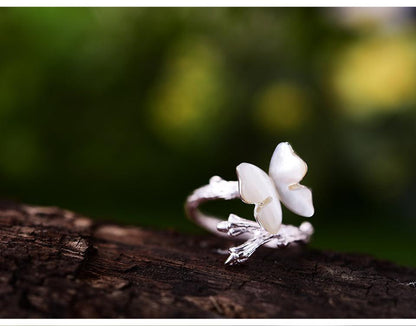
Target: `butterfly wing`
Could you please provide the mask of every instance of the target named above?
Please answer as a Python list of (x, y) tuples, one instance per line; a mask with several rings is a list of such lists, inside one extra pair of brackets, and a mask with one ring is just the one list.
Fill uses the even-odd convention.
[(282, 220), (282, 213), (278, 195), (274, 182), (265, 172), (256, 166), (248, 163), (242, 163), (236, 167), (238, 179), (240, 195), (243, 201), (249, 204), (255, 204), (254, 216), (259, 224), (267, 231), (273, 234), (277, 233), (280, 227)]
[(288, 209), (297, 214), (308, 218), (314, 214), (314, 209), (312, 199), (312, 193), (310, 189), (298, 183), (303, 179), (307, 171), (307, 165), (293, 150), (290, 144), (286, 142), (278, 144), (274, 152), (270, 163), (269, 174), (275, 183), (279, 197), (282, 202)]

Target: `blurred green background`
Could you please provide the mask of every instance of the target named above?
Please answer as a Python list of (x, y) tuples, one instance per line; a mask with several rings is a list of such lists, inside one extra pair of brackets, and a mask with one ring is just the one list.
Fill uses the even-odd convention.
[[(414, 10), (405, 8), (369, 9), (229, 8), (1, 8), (0, 13), (0, 197), (33, 204), (60, 206), (103, 220), (197, 233), (203, 232), (186, 219), (183, 210), (184, 199), (194, 189), (206, 183), (213, 174), (235, 181), (235, 166), (246, 160), (266, 170), (275, 146), (281, 141), (288, 141), (308, 164), (309, 171), (303, 183), (313, 189), (316, 214), (310, 220), (316, 229), (312, 247), (366, 253), (416, 267), (416, 30)], [(206, 209), (227, 216), (231, 211), (252, 219), (252, 206), (235, 201), (231, 203), (207, 204)], [(299, 224), (304, 219), (284, 210), (284, 222)]]

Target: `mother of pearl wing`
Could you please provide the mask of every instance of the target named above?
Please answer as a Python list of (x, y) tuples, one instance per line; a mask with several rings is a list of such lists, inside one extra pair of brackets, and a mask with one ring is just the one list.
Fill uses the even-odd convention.
[(288, 209), (297, 214), (302, 216), (309, 217), (314, 214), (314, 209), (312, 199), (312, 193), (310, 189), (304, 186), (299, 184), (307, 172), (307, 165), (293, 150), (288, 142), (278, 144), (273, 154), (270, 164), (269, 173), (275, 184), (281, 201)]
[(262, 170), (256, 166), (248, 163), (242, 163), (236, 167), (238, 179), (240, 195), (243, 201), (250, 204), (255, 204), (254, 216), (259, 224), (267, 231), (273, 234), (277, 233), (280, 227), (282, 220), (282, 213), (278, 195), (272, 179)]

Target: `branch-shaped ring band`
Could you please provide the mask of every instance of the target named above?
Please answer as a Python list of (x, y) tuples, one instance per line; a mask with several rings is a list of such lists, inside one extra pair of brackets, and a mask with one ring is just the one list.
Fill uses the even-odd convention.
[[(279, 248), (295, 242), (308, 242), (314, 230), (310, 223), (304, 222), (298, 227), (282, 224), (282, 217), (281, 202), (292, 212), (305, 217), (311, 217), (314, 213), (311, 190), (299, 183), (307, 173), (307, 165), (293, 150), (289, 143), (285, 142), (277, 145), (271, 160), (268, 174), (253, 164), (242, 163), (236, 167), (238, 181), (226, 181), (217, 176), (211, 178), (209, 184), (195, 190), (187, 199), (185, 209), (189, 218), (202, 227), (218, 235), (235, 237), (247, 241), (238, 247), (229, 248), (230, 255), (225, 264), (236, 264), (246, 261), (260, 245), (275, 248)], [(215, 217), (204, 214), (199, 209), (199, 205), (207, 201), (219, 199), (229, 200), (239, 198), (246, 203), (255, 205), (254, 214), (256, 222), (244, 219), (234, 214), (230, 214), (228, 220), (224, 221)]]

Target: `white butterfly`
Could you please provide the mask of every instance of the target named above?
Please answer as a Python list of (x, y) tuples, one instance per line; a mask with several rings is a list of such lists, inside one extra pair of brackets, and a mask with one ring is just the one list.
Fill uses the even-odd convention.
[(251, 204), (255, 204), (254, 215), (258, 223), (267, 231), (272, 234), (277, 234), (282, 223), (282, 213), (280, 201), (290, 210), (295, 213), (308, 218), (314, 214), (314, 209), (312, 201), (312, 193), (310, 189), (300, 184), (307, 171), (307, 165), (293, 150), (290, 144), (285, 141), (277, 145), (272, 157), (269, 168), (269, 175), (255, 165), (247, 163), (242, 163), (236, 167), (237, 172), (240, 196), (245, 203)]

